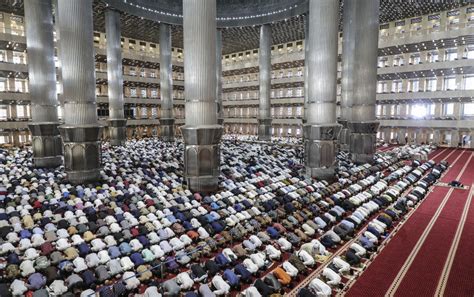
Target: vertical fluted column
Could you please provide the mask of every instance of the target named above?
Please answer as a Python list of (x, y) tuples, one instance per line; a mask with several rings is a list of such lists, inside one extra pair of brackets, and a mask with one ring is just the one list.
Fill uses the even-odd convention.
[[(341, 108), (341, 115), (339, 122), (342, 127), (339, 137), (339, 141), (340, 150), (348, 152), (350, 149), (350, 135), (351, 133), (348, 127), (348, 122), (351, 121), (351, 100), (353, 93), (352, 74), (353, 76), (354, 55), (350, 54), (355, 50), (355, 39), (344, 39), (342, 52), (343, 58), (342, 69), (342, 73)], [(351, 9), (347, 9), (344, 7), (343, 17), (344, 21), (347, 19), (353, 19), (354, 17), (355, 10)]]
[[(304, 100), (303, 113), (304, 111), (302, 123), (303, 122), (304, 125), (306, 122), (307, 107), (308, 97), (308, 67), (307, 63), (305, 63), (304, 68)], [(304, 52), (305, 62), (309, 54), (309, 15), (306, 19), (305, 24), (305, 37), (304, 46), (305, 44)], [(304, 133), (303, 136), (304, 138)]]
[(64, 125), (59, 127), (64, 144), (64, 152), (65, 170), (70, 181), (74, 183), (83, 183), (99, 179), (101, 164), (100, 143), (101, 127), (98, 123), (95, 90), (95, 78), (92, 13), (92, 0), (71, 1), (67, 0), (58, 0), (59, 25), (61, 48), (60, 55), (62, 66), (62, 70), (64, 101)]
[(263, 24), (260, 29), (259, 65), (259, 106), (258, 121), (259, 125), (258, 132), (258, 140), (271, 141), (271, 131), (272, 121), (270, 109), (271, 109), (270, 95), (271, 89), (271, 49), (272, 39), (271, 24)]
[(58, 56), (58, 60), (56, 70), (57, 83), (56, 85), (59, 90), (56, 90), (58, 98), (58, 102), (61, 107), (63, 105), (62, 98), (62, 70), (61, 72), (62, 67), (60, 57), (60, 39), (59, 24), (58, 5), (58, 1), (60, 0), (53, 0), (53, 4), (54, 26), (55, 35), (56, 47), (56, 55)]
[(406, 143), (406, 132), (407, 132), (405, 128), (399, 128), (397, 132), (397, 141), (399, 145), (405, 145)]
[(434, 129), (433, 132), (433, 137), (432, 144), (436, 145), (440, 145), (441, 141), (441, 131), (437, 129)]
[[(344, 27), (342, 57), (343, 55), (342, 71), (341, 109), (341, 116), (339, 122), (342, 126), (339, 136), (339, 143), (341, 151), (349, 151), (351, 133), (348, 127), (348, 124), (351, 120), (351, 116), (352, 100), (354, 88), (354, 81), (352, 76), (354, 75), (354, 60), (355, 56), (352, 54), (355, 50), (356, 44), (356, 40), (353, 38), (345, 38), (347, 34), (353, 34), (345, 31), (353, 29), (354, 28), (347, 28), (351, 25), (347, 24), (347, 27)], [(344, 1), (343, 21), (352, 20), (355, 18), (356, 9), (349, 9), (346, 5), (352, 6), (352, 3), (346, 3), (351, 0)]]
[(336, 148), (335, 144), (341, 127), (336, 122), (337, 64), (338, 32), (338, 12), (339, 6), (338, 1), (312, 0), (309, 7), (309, 43), (308, 56), (304, 58), (308, 69), (308, 98), (306, 115), (306, 123), (304, 127), (305, 164), (307, 173), (319, 178), (329, 180), (333, 179), (335, 174), (335, 162)]
[(160, 23), (160, 81), (161, 107), (160, 126), (161, 124), (161, 136), (164, 141), (174, 141), (174, 124), (175, 120), (173, 114), (173, 98), (172, 93), (173, 89), (172, 80), (172, 55), (171, 26), (168, 24)]
[(373, 162), (373, 156), (375, 152), (376, 134), (379, 123), (375, 119), (378, 44), (379, 26), (379, 0), (344, 0), (343, 43), (343, 91), (343, 100), (349, 109), (351, 114), (348, 125), (351, 134), (349, 148), (354, 162), (359, 163)]
[(185, 174), (188, 186), (193, 191), (209, 192), (217, 190), (220, 171), (220, 153), (219, 144), (222, 134), (222, 126), (217, 124), (216, 87), (216, 0), (183, 0), (184, 53), (185, 93), (185, 125), (181, 129), (185, 144), (184, 158), (185, 166)]
[(222, 102), (222, 31), (217, 29), (216, 34), (216, 79), (217, 83), (216, 90), (217, 114), (218, 124), (221, 125), (224, 123), (223, 107)]
[(126, 140), (126, 121), (124, 114), (123, 83), (122, 63), (121, 42), (120, 12), (112, 9), (107, 9), (105, 13), (105, 25), (107, 41), (107, 66), (108, 88), (109, 110), (109, 135), (111, 145), (123, 145)]
[(423, 137), (423, 131), (420, 127), (420, 129), (416, 129), (415, 142), (415, 144), (420, 145), (424, 142)]
[(56, 167), (62, 164), (62, 143), (58, 128), (59, 123), (57, 107), (59, 106), (56, 91), (56, 73), (54, 61), (54, 46), (52, 4), (51, 0), (26, 0), (24, 3), (26, 26), (26, 38), (28, 54), (29, 88), (31, 99), (31, 106), (32, 120), (28, 125), (32, 135), (33, 160), (36, 167)]
[(469, 145), (468, 147), (472, 149), (474, 149), (474, 132), (472, 129), (469, 134)]
[(449, 146), (452, 147), (458, 147), (461, 142), (461, 139), (459, 131), (459, 130), (455, 130), (457, 129), (451, 131), (451, 140)]

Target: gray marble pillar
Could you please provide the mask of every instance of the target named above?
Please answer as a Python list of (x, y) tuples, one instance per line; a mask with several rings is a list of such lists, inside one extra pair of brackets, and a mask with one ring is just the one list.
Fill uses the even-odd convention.
[(217, 118), (216, 93), (216, 0), (183, 0), (184, 53), (185, 95), (185, 124), (181, 129), (185, 143), (184, 156), (184, 172), (188, 186), (192, 191), (211, 192), (218, 189), (218, 178), (220, 174), (220, 150), (219, 145), (223, 129), (218, 123)]
[[(350, 151), (350, 138), (351, 132), (348, 127), (348, 124), (351, 120), (352, 97), (353, 97), (354, 88), (352, 76), (354, 71), (354, 66), (355, 64), (353, 51), (355, 50), (356, 42), (355, 38), (345, 38), (351, 28), (349, 28), (349, 23), (344, 28), (344, 33), (343, 37), (344, 39), (342, 51), (343, 60), (342, 64), (341, 93), (341, 100), (340, 102), (341, 114), (339, 122), (342, 126), (341, 132), (339, 136), (339, 141), (340, 149), (347, 152)], [(344, 2), (343, 21), (344, 23), (355, 18), (356, 10), (351, 8), (347, 2), (353, 0), (345, 0)]]
[(432, 133), (433, 133), (433, 139), (431, 143), (435, 145), (440, 145), (441, 139), (441, 134), (440, 130), (436, 129), (434, 129)]
[(403, 145), (407, 144), (406, 143), (406, 132), (407, 132), (405, 128), (399, 128), (397, 132), (397, 136), (398, 144)]
[(260, 29), (259, 65), (259, 106), (258, 121), (259, 125), (258, 132), (258, 140), (271, 141), (271, 131), (272, 121), (270, 109), (271, 109), (270, 95), (271, 89), (271, 49), (272, 39), (271, 24), (263, 24)]
[(308, 98), (306, 115), (306, 122), (304, 129), (305, 165), (307, 173), (314, 177), (327, 180), (331, 180), (335, 178), (336, 150), (335, 142), (342, 127), (336, 121), (336, 110), (338, 38), (339, 1), (314, 0), (310, 1), (309, 12), (309, 44), (308, 55), (305, 59), (305, 64), (308, 68)]
[(164, 23), (160, 23), (160, 83), (161, 105), (161, 115), (160, 119), (161, 131), (161, 136), (164, 141), (174, 141), (174, 125), (175, 121), (173, 113), (173, 99), (172, 92), (173, 88), (172, 81), (172, 59), (171, 26)]
[(458, 147), (460, 142), (461, 142), (460, 132), (457, 130), (452, 130), (451, 133), (451, 140), (449, 146), (452, 147)]
[[(305, 124), (306, 122), (307, 105), (308, 99), (308, 67), (307, 63), (305, 63), (304, 68), (304, 99), (303, 112), (303, 116), (302, 123)], [(305, 62), (309, 54), (309, 17), (306, 17), (305, 24), (305, 42), (304, 52)], [(304, 133), (303, 136), (304, 138)]]
[(112, 9), (107, 9), (105, 13), (105, 25), (107, 41), (107, 66), (108, 88), (109, 112), (109, 135), (111, 145), (123, 145), (126, 140), (126, 121), (124, 114), (123, 84), (122, 61), (121, 36), (120, 16), (120, 12)]
[(217, 29), (216, 34), (216, 81), (217, 79), (216, 92), (217, 114), (218, 124), (221, 125), (224, 123), (223, 106), (222, 99), (222, 31)]
[(64, 156), (65, 168), (69, 181), (75, 184), (96, 181), (100, 178), (101, 160), (101, 148), (100, 137), (102, 128), (99, 124), (97, 118), (95, 87), (95, 76), (93, 38), (92, 0), (71, 1), (67, 0), (58, 0), (59, 27), (61, 36), (60, 55), (62, 66), (62, 70), (64, 101), (64, 124), (59, 127), (64, 145)]
[(59, 104), (56, 92), (56, 71), (54, 61), (54, 47), (52, 5), (51, 0), (25, 0), (24, 4), (26, 25), (26, 38), (28, 55), (29, 86), (31, 101), (31, 108), (32, 120), (28, 125), (32, 135), (33, 162), (36, 167), (57, 167), (63, 163), (62, 152), (62, 143), (58, 128), (59, 122), (57, 109)]
[(347, 125), (351, 133), (349, 147), (354, 163), (372, 163), (375, 151), (376, 135), (379, 124), (376, 120), (375, 115), (377, 72), (378, 40), (379, 30), (379, 0), (345, 0), (343, 16), (343, 73), (342, 84), (344, 105), (350, 108), (350, 118)]
[(423, 137), (423, 133), (422, 129), (417, 129), (415, 133), (416, 133), (415, 139), (415, 143), (418, 145), (421, 145), (424, 141)]

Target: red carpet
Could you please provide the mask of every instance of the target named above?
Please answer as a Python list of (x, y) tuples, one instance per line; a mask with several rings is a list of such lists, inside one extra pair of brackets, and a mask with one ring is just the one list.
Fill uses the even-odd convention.
[[(474, 200), (469, 207), (469, 211), (467, 217), (464, 227), (462, 231), (460, 241), (454, 259), (448, 279), (444, 296), (472, 296), (474, 291), (474, 213)], [(474, 170), (473, 170), (472, 161), (466, 172), (460, 180), (462, 183), (471, 187), (474, 180)]]
[(466, 223), (465, 224), (461, 238), (448, 279), (448, 280), (444, 296), (472, 296), (474, 291), (474, 236), (474, 203), (471, 203)]
[[(469, 158), (469, 157), (471, 153), (472, 152), (464, 150), (464, 153), (456, 164), (451, 164), (453, 159), (447, 161), (452, 165), (450, 169), (444, 176), (444, 177), (439, 181), (448, 183), (456, 178), (462, 168), (465, 164)], [(470, 171), (468, 167), (465, 171), (466, 174), (469, 170)], [(455, 152), (452, 156), (457, 154)]]
[(400, 284), (396, 292), (395, 296), (433, 296), (436, 291), (438, 281), (440, 277), (460, 220), (467, 198), (468, 191), (462, 190), (454, 190), (449, 198), (448, 202), (442, 211), (418, 253)]
[(377, 150), (377, 151), (382, 152), (388, 151), (397, 146), (399, 145), (393, 144), (389, 144), (389, 145), (385, 147), (383, 146), (378, 147)]
[[(429, 159), (433, 159), (434, 161), (439, 162), (444, 159), (450, 154), (452, 150), (451, 149), (441, 148), (436, 149), (436, 150), (429, 154)], [(433, 157), (436, 156), (435, 158)]]
[[(350, 296), (383, 296), (388, 289), (423, 232), (445, 196), (450, 189), (439, 187), (433, 192), (428, 195), (425, 200), (389, 243), (386, 247), (355, 283), (347, 294)], [(446, 158), (453, 150), (446, 150), (434, 159), (438, 162)], [(463, 151), (459, 151), (453, 153), (447, 158), (448, 162), (453, 162)], [(447, 169), (450, 171), (457, 171), (456, 176), (462, 168), (457, 166), (462, 157), (456, 163), (454, 168)], [(434, 152), (430, 157), (437, 154)]]

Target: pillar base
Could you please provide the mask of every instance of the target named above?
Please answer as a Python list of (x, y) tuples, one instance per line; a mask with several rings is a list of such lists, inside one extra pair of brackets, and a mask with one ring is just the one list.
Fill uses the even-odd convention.
[(341, 131), (340, 131), (338, 140), (339, 148), (342, 151), (347, 152), (349, 151), (350, 137), (350, 131), (347, 126), (348, 122), (347, 120), (338, 120), (339, 124), (341, 124)]
[(351, 133), (350, 140), (350, 152), (352, 156), (352, 161), (357, 164), (363, 164), (368, 163), (372, 164), (374, 161), (374, 155), (376, 151), (376, 135), (379, 124), (378, 122), (349, 122), (348, 127)]
[(271, 141), (272, 133), (271, 134), (272, 122), (272, 118), (265, 118), (263, 119), (258, 119), (258, 140), (263, 141)]
[(59, 123), (30, 123), (28, 126), (31, 132), (32, 137), (33, 162), (35, 167), (42, 168), (52, 168), (57, 167), (63, 164), (63, 152), (61, 136), (60, 136), (58, 128)]
[(109, 125), (109, 129), (110, 145), (115, 146), (121, 146), (125, 144), (127, 138), (126, 135), (126, 126), (127, 120), (125, 119), (110, 119), (112, 120), (108, 120)]
[(100, 177), (101, 163), (101, 142), (99, 141), (102, 128), (101, 126), (87, 126), (83, 127), (69, 126), (60, 126), (59, 128), (64, 144), (64, 158), (65, 170), (68, 176), (68, 180), (74, 184), (78, 184), (98, 181)]
[(305, 124), (303, 127), (305, 158), (305, 166), (307, 174), (317, 178), (329, 181), (335, 180), (336, 154), (336, 141), (342, 127), (338, 124), (318, 125)]
[(174, 140), (175, 133), (174, 132), (174, 127), (175, 119), (173, 118), (162, 118), (158, 121), (160, 122), (161, 130), (161, 139), (164, 141), (169, 142), (173, 142)]
[(184, 152), (184, 174), (189, 188), (195, 192), (203, 192), (207, 193), (217, 191), (220, 172), (220, 149), (219, 145), (223, 130), (222, 126), (218, 125), (209, 125), (207, 126), (183, 126), (181, 129), (185, 145)]

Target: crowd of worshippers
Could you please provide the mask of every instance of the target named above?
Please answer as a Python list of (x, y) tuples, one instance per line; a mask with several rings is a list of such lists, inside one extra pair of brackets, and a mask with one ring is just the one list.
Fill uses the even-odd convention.
[[(336, 256), (324, 267), (319, 275), (311, 281), (307, 287), (300, 289), (298, 296), (314, 296), (314, 292), (323, 292), (317, 296), (331, 296), (333, 288), (337, 289), (343, 287), (343, 278), (349, 279), (353, 274), (362, 271), (363, 262), (371, 256), (388, 236), (395, 223), (403, 218), (409, 209), (422, 200), (427, 194), (430, 186), (434, 184), (448, 167), (448, 163), (444, 161), (436, 165), (434, 161), (429, 161), (422, 164), (418, 161), (414, 161), (412, 165), (406, 165), (393, 172), (358, 194), (361, 198), (365, 196), (372, 197), (371, 202), (362, 204), (352, 215), (362, 218), (358, 211), (363, 211), (366, 215), (365, 219), (376, 211), (377, 215), (369, 221), (362, 233), (351, 243), (347, 249), (339, 251), (342, 256)], [(341, 221), (339, 225), (354, 223), (350, 217)], [(408, 194), (403, 194), (408, 190)]]
[[(123, 147), (103, 147), (101, 181), (95, 184), (74, 186), (69, 184), (62, 168), (51, 170), (33, 168), (31, 151), (27, 149), (0, 150), (0, 265), (1, 269), (0, 296), (128, 296), (215, 296), (238, 292), (246, 296), (265, 296), (280, 294), (300, 281), (317, 266), (318, 257), (327, 255), (355, 233), (373, 213), (397, 203), (379, 216), (380, 223), (374, 222), (354, 246), (356, 257), (347, 254), (333, 259), (329, 268), (339, 267), (337, 273), (344, 273), (369, 251), (374, 250), (378, 241), (393, 220), (422, 198), (415, 192), (400, 199), (386, 188), (402, 176), (405, 184), (413, 184), (428, 167), (442, 172), (443, 168), (430, 162), (409, 164), (393, 155), (387, 154), (377, 156), (376, 165), (355, 166), (343, 155), (339, 156), (338, 182), (331, 184), (305, 177), (300, 167), (289, 165), (297, 163), (295, 149), (272, 147), (270, 151), (263, 145), (247, 144), (224, 140), (221, 146), (222, 161), (219, 192), (213, 195), (193, 194), (183, 186), (182, 167), (182, 142), (166, 143), (156, 139), (131, 140)], [(313, 280), (304, 293), (313, 296), (330, 294), (333, 280), (328, 276)], [(421, 183), (417, 188), (426, 189)]]

